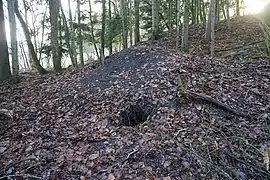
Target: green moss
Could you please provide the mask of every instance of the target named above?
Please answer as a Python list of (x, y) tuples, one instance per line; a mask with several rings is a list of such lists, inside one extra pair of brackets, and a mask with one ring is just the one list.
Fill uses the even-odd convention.
[(186, 99), (187, 97), (185, 89), (182, 82), (181, 78), (179, 76), (178, 81), (178, 85), (177, 89), (178, 93), (179, 103), (182, 104), (186, 103)]

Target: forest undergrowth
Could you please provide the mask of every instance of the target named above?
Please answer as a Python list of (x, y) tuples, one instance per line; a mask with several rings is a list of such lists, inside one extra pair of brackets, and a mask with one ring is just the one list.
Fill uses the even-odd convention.
[[(166, 180), (178, 179), (269, 179), (270, 125), (270, 75), (269, 62), (259, 43), (263, 40), (263, 34), (256, 19), (250, 16), (232, 19), (232, 31), (227, 31), (225, 21), (217, 25), (216, 40), (217, 58), (208, 57), (208, 45), (203, 42), (204, 25), (193, 25), (190, 30), (190, 53), (177, 52), (174, 48), (175, 40), (173, 35), (164, 35), (160, 40), (143, 42), (110, 56), (105, 66), (93, 70), (90, 64), (76, 69), (70, 68), (61, 73), (39, 76), (34, 73), (23, 73), (18, 84), (3, 83), (0, 87), (0, 107), (7, 110), (10, 117), (2, 116), (0, 134), (0, 180), (8, 177), (38, 179), (160, 179)], [(201, 98), (193, 98), (188, 91), (209, 97), (233, 109), (236, 113)], [(179, 102), (179, 78), (181, 79), (182, 95), (187, 94), (183, 101)]]

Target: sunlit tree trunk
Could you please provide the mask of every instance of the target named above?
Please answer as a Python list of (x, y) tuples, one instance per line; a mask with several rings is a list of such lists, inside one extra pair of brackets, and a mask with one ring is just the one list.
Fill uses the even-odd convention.
[(14, 7), (14, 0), (8, 0), (8, 11), (9, 17), (10, 35), (11, 44), (12, 60), (12, 72), (14, 77), (17, 78), (19, 73), (19, 69), (18, 54), (17, 34), (16, 23)]
[(152, 0), (152, 39), (155, 40), (158, 38), (159, 32), (159, 24), (158, 9), (158, 0)]
[(122, 41), (123, 49), (127, 48), (127, 3), (126, 1), (128, 0), (120, 0), (121, 13), (122, 21)]
[(28, 48), (29, 51), (33, 60), (33, 64), (34, 68), (36, 68), (40, 74), (43, 74), (47, 72), (40, 64), (39, 59), (38, 61), (37, 55), (34, 48), (33, 43), (32, 44), (30, 33), (28, 28), (19, 11), (18, 6), (18, 2), (19, 1), (15, 0), (15, 4), (14, 7), (15, 13), (22, 27), (26, 40)]
[(134, 32), (134, 36), (135, 44), (139, 42), (140, 40), (140, 26), (139, 28), (140, 24), (139, 11), (140, 0), (134, 0), (135, 17), (135, 23)]
[(106, 0), (102, 0), (102, 23), (101, 38), (100, 37), (101, 42), (100, 57), (101, 64), (104, 65), (105, 56), (104, 52), (105, 48), (105, 27), (106, 23), (105, 25), (106, 21), (105, 23), (106, 19)]
[(76, 67), (77, 65), (77, 55), (76, 50), (75, 39), (75, 35), (73, 25), (72, 14), (71, 9), (71, 5), (70, 0), (68, 0), (69, 14), (69, 22), (70, 34), (69, 32), (70, 40), (70, 51), (71, 61), (73, 62), (73, 66)]
[[(27, 28), (29, 27), (28, 20), (28, 11), (29, 7), (27, 5), (27, 1), (25, 0), (23, 0), (24, 10), (24, 17)], [(27, 57), (29, 61), (30, 65), (30, 69), (33, 69), (35, 65), (34, 64), (32, 56), (30, 51), (28, 51)], [(29, 31), (30, 33), (30, 28)], [(30, 36), (31, 38), (31, 33)]]
[(49, 0), (50, 17), (51, 27), (51, 39), (52, 53), (52, 57), (54, 69), (56, 72), (60, 72), (62, 68), (61, 65), (61, 60), (59, 56), (59, 45), (58, 38), (59, 40), (58, 34), (59, 30), (58, 21), (60, 4), (59, 0)]
[(189, 23), (189, 0), (184, 0), (184, 20), (183, 24), (182, 37), (182, 44), (181, 44), (182, 46), (181, 47), (182, 51), (187, 51), (188, 47), (188, 39)]
[(6, 36), (5, 27), (5, 20), (3, 8), (3, 2), (4, 1), (0, 0), (0, 55), (1, 53), (0, 60), (0, 81), (2, 81), (7, 79), (11, 77), (11, 73), (9, 61), (8, 49)]
[(83, 41), (82, 37), (81, 24), (81, 11), (80, 7), (81, 3), (80, 5), (81, 1), (80, 3), (81, 0), (77, 0), (77, 18), (78, 22), (77, 20), (78, 25), (77, 28), (78, 34), (78, 38), (79, 54), (80, 63), (83, 67), (84, 64), (83, 51)]
[(91, 1), (89, 0), (89, 11), (90, 25), (91, 29), (90, 27), (92, 41), (93, 43), (97, 58), (98, 59), (100, 60), (100, 58), (98, 50), (96, 43), (94, 32), (94, 28), (92, 16), (92, 8)]

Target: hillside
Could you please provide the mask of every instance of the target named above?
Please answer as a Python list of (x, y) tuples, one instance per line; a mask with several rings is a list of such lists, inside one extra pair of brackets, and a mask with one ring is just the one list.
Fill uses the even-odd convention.
[[(21, 83), (15, 84), (4, 83), (0, 87), (0, 108), (12, 110), (12, 120), (2, 120), (0, 132), (0, 177), (9, 174), (19, 175), (28, 174), (29, 178), (56, 179), (160, 179), (168, 180), (173, 179), (270, 179), (270, 174), (263, 162), (263, 152), (268, 152), (270, 134), (269, 130), (270, 112), (270, 72), (268, 59), (262, 58), (262, 52), (256, 48), (227, 58), (211, 58), (207, 55), (206, 46), (203, 42), (203, 26), (197, 25), (191, 28), (190, 40), (192, 49), (191, 53), (185, 54), (175, 51), (173, 47), (175, 37), (167, 35), (156, 41), (143, 42), (115, 54), (108, 58), (109, 62), (106, 66), (92, 70), (91, 65), (75, 69), (68, 69), (60, 74), (50, 74), (42, 76), (28, 73), (22, 75)], [(225, 30), (225, 21), (217, 26), (217, 49), (221, 50), (250, 44), (264, 40), (262, 34), (253, 17), (245, 17), (241, 19), (234, 19), (231, 32)], [(194, 98), (189, 93), (185, 103), (179, 103), (179, 78), (182, 79), (183, 86), (186, 90), (208, 96), (232, 108), (236, 113), (224, 110), (220, 107), (205, 100)]]

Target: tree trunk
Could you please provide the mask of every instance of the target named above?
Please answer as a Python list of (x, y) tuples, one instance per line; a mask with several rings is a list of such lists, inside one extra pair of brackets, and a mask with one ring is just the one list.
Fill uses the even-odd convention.
[[(42, 31), (41, 29), (42, 33), (41, 31), (41, 37), (40, 48), (41, 50), (42, 49), (44, 41), (45, 27), (45, 23), (44, 25), (46, 18), (46, 11), (43, 15), (43, 18), (41, 22), (42, 28), (41, 27)], [(40, 50), (39, 51), (38, 61), (41, 63), (41, 66), (43, 61), (41, 61), (42, 55), (42, 51)]]
[(128, 4), (129, 2), (129, 34), (130, 46), (134, 45), (133, 44), (133, 21), (132, 6), (132, 0), (129, 0)]
[(73, 67), (75, 67), (78, 65), (74, 62), (73, 49), (71, 47), (71, 40), (70, 35), (71, 33), (68, 27), (67, 21), (63, 10), (62, 5), (60, 7), (63, 20), (64, 29), (65, 33), (65, 36), (64, 36), (68, 50), (71, 61)]
[(230, 1), (228, 0), (226, 0), (226, 12), (227, 18), (226, 16), (227, 21), (227, 25), (229, 30), (231, 29), (230, 16), (229, 11), (230, 5)]
[(177, 51), (180, 47), (180, 36), (181, 38), (180, 31), (180, 0), (175, 0), (177, 1), (176, 4), (177, 2), (176, 13), (176, 29), (177, 33), (176, 44), (176, 49)]
[(169, 33), (172, 33), (173, 24), (171, 23), (173, 22), (172, 19), (173, 18), (172, 13), (172, 6), (173, 0), (169, 0), (168, 4), (169, 2), (168, 7), (169, 5), (169, 14), (168, 21), (169, 29)]
[(71, 47), (70, 52), (71, 60), (74, 67), (77, 67), (77, 55), (76, 50), (75, 39), (75, 35), (73, 25), (72, 14), (71, 9), (71, 5), (70, 0), (68, 0), (69, 14), (69, 23), (70, 33), (67, 35), (70, 36), (70, 49)]
[(83, 41), (82, 37), (81, 24), (81, 16), (80, 1), (82, 0), (77, 0), (77, 16), (78, 22), (77, 20), (78, 26), (77, 25), (78, 34), (78, 38), (79, 54), (80, 63), (83, 67), (84, 64), (83, 51)]
[(184, 20), (183, 24), (182, 39), (182, 44), (181, 44), (182, 46), (181, 47), (182, 51), (187, 51), (188, 49), (188, 39), (189, 23), (189, 0), (184, 0)]
[(206, 15), (205, 4), (203, 0), (200, 0), (201, 8), (200, 12), (201, 20), (203, 23), (206, 23)]
[(212, 9), (211, 16), (211, 46), (210, 48), (211, 56), (214, 57), (214, 53), (215, 39), (215, 18), (216, 20), (215, 14), (216, 16), (215, 9), (216, 9), (215, 6), (215, 0), (211, 0), (211, 11)]
[(236, 15), (237, 17), (240, 16), (240, 4), (239, 0), (236, 0)]
[(152, 40), (154, 40), (158, 39), (159, 31), (159, 24), (158, 9), (158, 3), (157, 1), (159, 0), (152, 0)]
[(108, 8), (109, 13), (108, 11), (109, 17), (109, 23), (108, 38), (109, 53), (109, 55), (112, 55), (112, 19), (111, 14), (112, 16), (111, 4), (111, 0), (109, 0), (108, 4), (109, 3), (108, 7), (109, 9)]
[(33, 60), (33, 66), (37, 69), (40, 74), (44, 74), (48, 72), (41, 66), (36, 54), (33, 44), (31, 40), (31, 38), (29, 30), (20, 13), (18, 7), (18, 2), (19, 1), (15, 0), (15, 3), (14, 8), (16, 16), (17, 16), (20, 23), (22, 27), (26, 40), (28, 48), (29, 51)]
[(135, 17), (135, 25), (134, 32), (135, 40), (135, 44), (139, 42), (140, 40), (140, 29), (139, 24), (140, 26), (139, 10), (140, 0), (134, 0)]
[(127, 48), (127, 5), (126, 1), (128, 0), (120, 0), (121, 13), (122, 21), (122, 41), (123, 49)]
[[(24, 10), (24, 15), (25, 23), (27, 28), (29, 27), (28, 22), (28, 12), (29, 6), (28, 8), (26, 0), (23, 0)], [(30, 64), (30, 68), (31, 70), (35, 68), (34, 65), (35, 67), (32, 56), (30, 51), (28, 50), (27, 58), (28, 58)], [(29, 32), (31, 31), (29, 28)], [(30, 36), (31, 38), (31, 33)]]
[(62, 69), (61, 64), (61, 60), (59, 56), (59, 44), (58, 40), (59, 38), (58, 36), (59, 28), (58, 24), (59, 10), (60, 3), (59, 0), (49, 0), (50, 17), (51, 27), (51, 38), (52, 56), (53, 64), (55, 72), (60, 72)]
[(216, 20), (218, 23), (220, 20), (220, 0), (216, 0), (215, 6)]
[(210, 42), (211, 30), (211, 16), (212, 8), (212, 4), (210, 4), (209, 7), (207, 18), (206, 26), (205, 31), (205, 40), (208, 44)]
[(3, 8), (3, 2), (4, 1), (0, 0), (0, 55), (1, 53), (0, 60), (0, 81), (6, 80), (11, 77), (11, 74), (9, 60), (8, 49), (6, 37), (5, 26), (5, 20)]
[(104, 52), (105, 48), (105, 25), (106, 21), (105, 23), (106, 19), (106, 1), (104, 0), (102, 0), (102, 27), (101, 36), (101, 40), (100, 59), (102, 65), (104, 65), (105, 56)]
[[(194, 24), (195, 24), (195, 13), (194, 0), (192, 0), (190, 1), (190, 5), (191, 19), (191, 23)], [(184, 1), (183, 0), (183, 2), (184, 2)]]
[(17, 34), (16, 23), (14, 7), (14, 0), (8, 0), (8, 11), (9, 17), (10, 35), (11, 44), (12, 60), (12, 72), (14, 77), (17, 78), (19, 73), (19, 69), (18, 54)]
[(89, 14), (90, 22), (91, 30), (90, 28), (93, 43), (95, 50), (97, 58), (98, 59), (100, 60), (100, 58), (98, 50), (95, 39), (94, 30), (94, 28), (92, 16), (92, 8), (91, 1), (89, 0)]
[(23, 61), (25, 69), (30, 69), (30, 67), (26, 53), (24, 49), (23, 42), (19, 42), (19, 47), (20, 47), (23, 58)]

